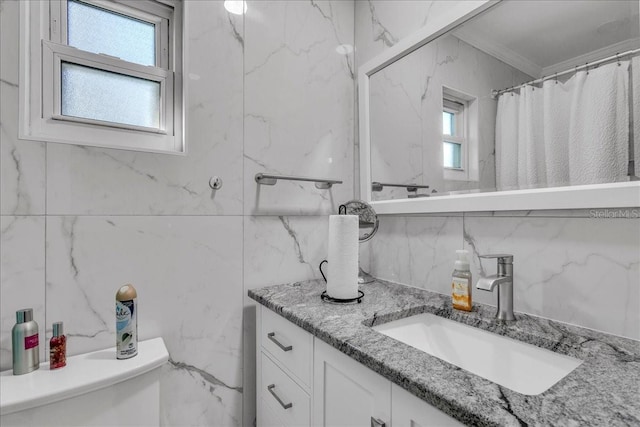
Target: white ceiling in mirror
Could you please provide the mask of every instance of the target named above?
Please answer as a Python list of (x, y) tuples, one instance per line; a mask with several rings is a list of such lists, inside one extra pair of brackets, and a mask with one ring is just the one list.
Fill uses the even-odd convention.
[(571, 0), (549, 1), (529, 0), (505, 1), (489, 12), (478, 16), (454, 31), (455, 35), (472, 45), (537, 78), (563, 71), (568, 68), (628, 50), (637, 46), (640, 35), (639, 14), (640, 2), (625, 0), (593, 1)]
[[(373, 205), (379, 214), (417, 214), (434, 212), (536, 210), (536, 209), (584, 209), (584, 208), (640, 207), (640, 181), (635, 179), (632, 158), (640, 158), (640, 138), (633, 138), (630, 131), (627, 139), (627, 113), (635, 110), (623, 100), (627, 95), (616, 95), (616, 129), (625, 121), (624, 131), (613, 136), (595, 136), (597, 132), (587, 131), (585, 126), (582, 133), (571, 133), (574, 155), (582, 151), (587, 160), (608, 158), (596, 153), (613, 150), (624, 160), (613, 165), (592, 168), (596, 172), (615, 170), (615, 179), (551, 181), (548, 189), (543, 178), (531, 183), (522, 182), (518, 168), (518, 185), (505, 185), (503, 176), (498, 186), (498, 155), (505, 164), (504, 149), (498, 153), (497, 117), (504, 121), (504, 111), (496, 111), (498, 100), (506, 97), (496, 97), (499, 89), (515, 87), (508, 98), (520, 96), (520, 84), (545, 75), (554, 75), (550, 70), (569, 71), (556, 80), (556, 89), (572, 81), (573, 68), (591, 61), (609, 61), (589, 77), (594, 83), (600, 74), (616, 68), (621, 79), (629, 83), (632, 57), (640, 46), (639, 1), (559, 1), (527, 0), (453, 2), (447, 16), (431, 19), (428, 26), (400, 41), (360, 67), (358, 75), (360, 118), (361, 197)], [(465, 94), (458, 123), (464, 123), (455, 135), (462, 160), (454, 166), (443, 164), (443, 147), (454, 135), (442, 130), (443, 112), (451, 92)], [(510, 145), (523, 145), (523, 165), (529, 148), (542, 145), (542, 131), (531, 133), (531, 141), (500, 138)], [(410, 163), (419, 166), (396, 165), (405, 156), (402, 147), (415, 147), (415, 153), (409, 153)], [(542, 101), (542, 83), (537, 82), (532, 102)], [(632, 93), (625, 82), (616, 93), (627, 93), (631, 105)], [(610, 142), (591, 148), (592, 139), (603, 138)], [(616, 66), (616, 53), (632, 51)], [(405, 118), (419, 113), (414, 122), (407, 124)], [(591, 104), (584, 96), (575, 105)], [(640, 72), (632, 83), (640, 88)], [(523, 125), (543, 116), (534, 114)], [(428, 190), (410, 190), (420, 184)], [(640, 57), (632, 58), (640, 69)], [(542, 151), (550, 151), (546, 140)], [(610, 129), (593, 121), (595, 127)], [(395, 194), (393, 188), (405, 186)], [(601, 97), (605, 102), (614, 95)], [(408, 104), (412, 111), (403, 110)], [(451, 176), (450, 169), (459, 175)], [(409, 75), (415, 80), (405, 81)]]

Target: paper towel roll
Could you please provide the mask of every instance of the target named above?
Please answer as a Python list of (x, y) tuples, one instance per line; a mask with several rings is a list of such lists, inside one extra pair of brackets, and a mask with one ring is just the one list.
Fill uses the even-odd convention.
[(331, 215), (329, 219), (328, 254), (328, 266), (327, 293), (331, 298), (344, 299), (356, 298), (358, 295), (358, 246), (359, 242), (358, 237), (358, 215)]

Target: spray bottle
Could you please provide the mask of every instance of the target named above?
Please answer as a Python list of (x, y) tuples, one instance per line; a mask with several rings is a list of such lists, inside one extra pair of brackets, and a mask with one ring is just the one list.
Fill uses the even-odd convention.
[(137, 293), (135, 289), (130, 283), (121, 287), (116, 294), (116, 351), (117, 359), (127, 359), (136, 356), (138, 351), (137, 316)]

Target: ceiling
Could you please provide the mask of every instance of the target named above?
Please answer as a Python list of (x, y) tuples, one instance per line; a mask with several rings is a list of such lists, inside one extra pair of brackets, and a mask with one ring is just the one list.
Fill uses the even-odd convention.
[(469, 21), (454, 31), (455, 35), (478, 48), (485, 51), (534, 77), (548, 75), (634, 48), (640, 48), (640, 40), (639, 1), (621, 0), (506, 0)]

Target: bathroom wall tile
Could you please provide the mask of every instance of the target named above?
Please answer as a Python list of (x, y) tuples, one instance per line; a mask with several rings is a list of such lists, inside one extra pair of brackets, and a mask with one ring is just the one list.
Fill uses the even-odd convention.
[(355, 1), (356, 12), (355, 34), (357, 49), (357, 62), (359, 66), (370, 60), (375, 56), (426, 25), (431, 20), (435, 19), (447, 8), (458, 1), (453, 0), (444, 2), (440, 1), (387, 0), (386, 0)]
[[(482, 274), (495, 274), (495, 260), (484, 260), (480, 263), (477, 255), (487, 253), (510, 253), (514, 255), (514, 274), (515, 278), (514, 301), (516, 310), (636, 339), (640, 338), (640, 240), (640, 220), (634, 219), (542, 218), (506, 218), (465, 217), (464, 224), (465, 246), (474, 253), (472, 271), (475, 278)], [(475, 300), (496, 305), (495, 295), (477, 290), (474, 295)]]
[(198, 217), (125, 217), (100, 217), (47, 217), (47, 314), (49, 321), (63, 320), (68, 336), (69, 355), (114, 346), (114, 294), (124, 283), (133, 283), (138, 291), (139, 316), (138, 320), (140, 339), (163, 336), (171, 357), (162, 381), (162, 395), (163, 419), (169, 425), (240, 425), (242, 394), (242, 327), (242, 218), (238, 216)]
[(246, 290), (277, 284), (317, 278), (321, 278), (318, 269), (319, 263), (327, 257), (328, 216), (246, 216), (245, 221), (244, 281)]
[[(252, 215), (274, 214), (279, 215), (316, 215), (336, 212), (338, 204), (353, 198), (354, 64), (352, 54), (342, 55), (336, 52), (337, 47), (344, 44), (353, 45), (353, 1), (302, 1), (249, 1), (246, 18), (245, 57), (245, 117), (244, 186), (245, 214)], [(253, 177), (260, 172), (339, 179), (345, 182), (328, 190), (317, 190), (312, 183), (281, 181), (274, 187), (257, 185)]]
[(0, 40), (0, 215), (36, 215), (45, 213), (45, 145), (39, 142), (18, 140), (19, 46), (19, 2), (2, 0), (0, 4), (0, 26), (2, 33)]
[(370, 60), (378, 54), (424, 27), (442, 20), (446, 22), (451, 22), (452, 16), (459, 16), (457, 8), (461, 6), (465, 11), (467, 6), (475, 7), (480, 6), (480, 2), (470, 5), (470, 0), (424, 1), (406, 0), (364, 0), (355, 2), (356, 10), (355, 35), (357, 50), (357, 61), (358, 67)]
[[(161, 404), (160, 411), (161, 426), (244, 426), (241, 420), (242, 412), (242, 387), (226, 384), (204, 370), (190, 365), (176, 364), (170, 364), (163, 367), (163, 374), (161, 384)], [(216, 365), (215, 360), (211, 359), (212, 366)]]
[(244, 337), (243, 351), (244, 355), (244, 425), (252, 425), (255, 418), (255, 365), (256, 343), (255, 329), (256, 321), (256, 304), (246, 296), (248, 290), (270, 285), (312, 279), (321, 279), (317, 264), (327, 257), (328, 218), (324, 216), (245, 216), (244, 221), (244, 313), (243, 321)]
[[(422, 103), (424, 99), (423, 76), (426, 72), (423, 55), (414, 54), (385, 68), (370, 78), (370, 122), (371, 152), (371, 181), (402, 184), (414, 183), (424, 184), (422, 126)], [(373, 200), (398, 199), (406, 199), (408, 194), (406, 188), (398, 187), (385, 187), (379, 192), (372, 192)], [(434, 187), (434, 182), (425, 182)], [(420, 190), (421, 194), (426, 190)]]
[(379, 231), (371, 241), (370, 273), (377, 277), (384, 279), (446, 294), (450, 292), (450, 279), (455, 259), (455, 250), (461, 249), (463, 244), (462, 235), (463, 220), (460, 216), (444, 217), (398, 217), (384, 216), (381, 220)]
[[(48, 184), (47, 198), (49, 214), (134, 214), (157, 215), (196, 214), (242, 214), (242, 163), (243, 141), (242, 137), (243, 57), (243, 19), (226, 12), (221, 1), (210, 2), (190, 1), (185, 3), (185, 52), (186, 134), (187, 156), (179, 156), (50, 144), (47, 162)], [(215, 192), (208, 186), (209, 178), (216, 175), (223, 179), (223, 187)]]
[(45, 247), (44, 243), (45, 233), (45, 219), (41, 216), (0, 216), (0, 370), (12, 369), (11, 329), (15, 323), (15, 312), (20, 309), (27, 308), (34, 308), (34, 317), (40, 328), (40, 355), (41, 361), (45, 361), (45, 286)]

